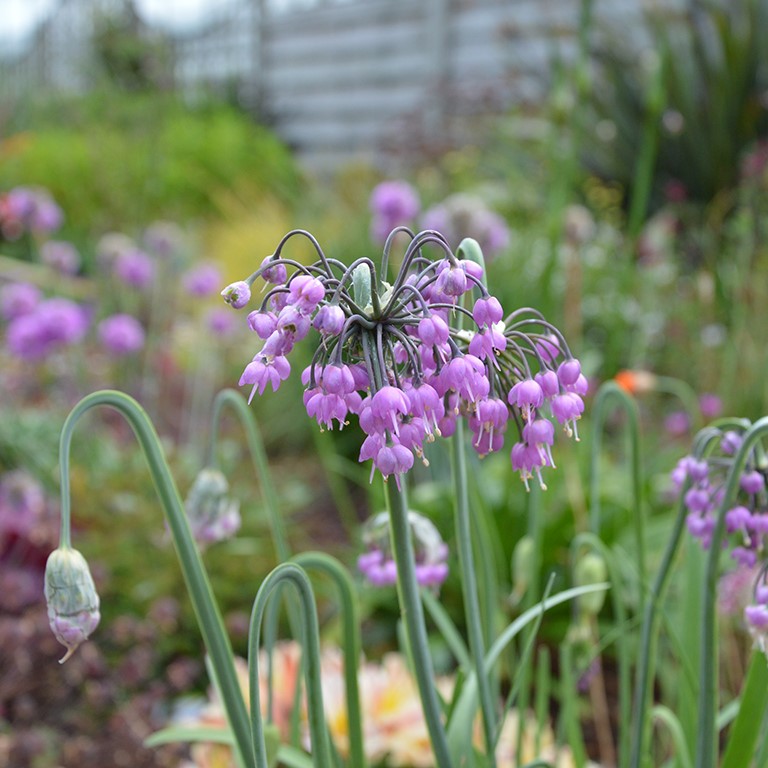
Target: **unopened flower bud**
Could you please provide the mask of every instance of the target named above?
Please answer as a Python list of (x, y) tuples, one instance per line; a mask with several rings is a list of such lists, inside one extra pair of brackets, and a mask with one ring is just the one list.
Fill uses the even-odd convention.
[[(607, 574), (606, 564), (603, 558), (595, 553), (589, 553), (579, 558), (574, 569), (574, 582), (578, 587), (601, 583), (605, 581)], [(597, 615), (601, 610), (605, 600), (605, 591), (597, 591), (578, 596), (578, 605), (580, 610), (589, 615)]]
[(79, 645), (87, 639), (97, 626), (100, 620), (99, 599), (87, 562), (79, 551), (66, 547), (62, 547), (52, 552), (47, 561), (45, 573), (45, 585), (44, 589), (48, 610), (49, 624), (58, 641), (68, 649), (60, 664), (69, 659)]
[(238, 281), (229, 285), (221, 291), (221, 295), (224, 299), (226, 303), (230, 304), (235, 309), (240, 309), (246, 305), (250, 300), (251, 296), (251, 289), (247, 282), (243, 281)]
[(513, 550), (511, 563), (512, 567), (513, 591), (512, 597), (515, 601), (519, 601), (525, 593), (529, 586), (534, 575), (532, 572), (534, 561), (534, 541), (531, 536), (525, 535), (518, 541)]
[(231, 537), (239, 529), (241, 522), (239, 510), (239, 502), (229, 496), (229, 486), (226, 478), (220, 470), (212, 468), (204, 468), (198, 475), (185, 501), (185, 507), (189, 520), (193, 535), (200, 544), (208, 544)]

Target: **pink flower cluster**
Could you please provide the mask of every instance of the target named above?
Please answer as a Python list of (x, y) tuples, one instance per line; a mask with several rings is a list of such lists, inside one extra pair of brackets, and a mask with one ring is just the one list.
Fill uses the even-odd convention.
[[(583, 411), (587, 383), (577, 359), (573, 358), (561, 333), (533, 309), (519, 309), (506, 316), (499, 301), (485, 288), (483, 268), (474, 261), (457, 258), (439, 232), (426, 231), (412, 237), (394, 281), (388, 284), (369, 259), (361, 258), (348, 267), (325, 256), (312, 238), (320, 258), (308, 268), (280, 255), (284, 244), (300, 231), (289, 233), (253, 275), (224, 289), (222, 296), (236, 309), (248, 304), (251, 284), (260, 277), (271, 286), (259, 309), (248, 314), (248, 325), (264, 342), (239, 379), (261, 395), (269, 385), (275, 391), (291, 372), (288, 354), (313, 328), (320, 336), (312, 362), (303, 373), (305, 410), (324, 428), (344, 427), (355, 414), (365, 435), (358, 458), (398, 482), (418, 458), (427, 464), (423, 446), (439, 437), (453, 435), (459, 418), (466, 417), (475, 450), (482, 456), (502, 448), (510, 423), (518, 433), (511, 449), (511, 462), (526, 484), (534, 476), (544, 488), (541, 470), (554, 465), (551, 451), (557, 422), (568, 435), (576, 434), (576, 423)], [(396, 229), (385, 247), (385, 261)]]
[[(710, 547), (717, 520), (717, 514), (725, 498), (727, 478), (732, 468), (735, 455), (742, 446), (743, 432), (736, 428), (714, 433), (712, 439), (717, 441), (716, 450), (703, 457), (687, 456), (679, 461), (672, 473), (673, 486), (679, 491), (686, 489), (683, 500), (688, 513), (686, 519), (688, 531), (706, 548)], [(739, 478), (738, 494), (734, 504), (725, 513), (726, 543), (737, 570), (754, 571), (765, 558), (768, 529), (768, 497), (766, 493), (766, 467), (759, 465), (753, 449)], [(765, 650), (768, 639), (768, 585), (766, 581), (766, 567), (760, 568), (753, 592), (753, 602), (744, 609), (745, 621), (759, 645)]]
[(63, 213), (61, 209), (46, 190), (28, 187), (18, 186), (0, 196), (0, 235), (9, 240), (15, 240), (28, 232), (38, 235), (49, 234), (58, 230), (63, 221)]

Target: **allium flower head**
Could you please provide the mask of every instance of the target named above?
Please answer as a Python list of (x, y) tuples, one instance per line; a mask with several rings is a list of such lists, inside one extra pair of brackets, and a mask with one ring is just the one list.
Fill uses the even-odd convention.
[(401, 180), (383, 181), (375, 187), (370, 196), (369, 205), (372, 214), (371, 233), (372, 239), (378, 243), (384, 243), (391, 231), (400, 226), (411, 226), (419, 212), (421, 205), (417, 191), (407, 182)]
[(41, 360), (58, 348), (80, 342), (87, 332), (89, 321), (86, 311), (79, 305), (67, 299), (61, 298), (51, 298), (40, 302), (33, 311), (15, 318), (8, 325), (6, 335), (7, 348), (14, 356), (28, 360)]
[[(742, 419), (741, 425), (724, 430), (710, 426), (701, 433), (696, 443), (707, 446), (700, 456), (687, 456), (679, 461), (672, 474), (673, 486), (683, 493), (683, 502), (687, 510), (686, 523), (689, 533), (700, 541), (703, 547), (708, 548), (713, 544), (718, 518), (722, 514), (723, 542), (735, 567), (724, 582), (722, 599), (725, 605), (733, 604), (734, 585), (748, 579), (753, 583), (752, 600), (743, 610), (743, 619), (763, 653), (768, 651), (768, 586), (766, 582), (768, 534), (768, 496), (766, 492), (766, 469), (761, 446), (754, 447), (746, 456), (746, 464), (735, 466), (736, 454), (742, 449), (744, 435), (750, 424)], [(738, 472), (735, 499), (728, 498), (728, 507), (724, 507), (726, 482), (733, 472)]]
[(130, 249), (119, 252), (114, 259), (113, 268), (115, 276), (126, 285), (140, 289), (147, 287), (153, 280), (155, 273), (155, 264), (151, 257), (143, 251), (138, 249)]
[(451, 246), (457, 247), (464, 237), (470, 237), (478, 241), (484, 254), (490, 258), (508, 247), (511, 235), (506, 222), (496, 213), (488, 208), (482, 200), (476, 196), (459, 193), (448, 197), (441, 203), (427, 210), (421, 218), (420, 224), (425, 229), (441, 231)]
[(55, 636), (67, 649), (66, 655), (61, 659), (62, 663), (70, 657), (79, 645), (87, 639), (100, 621), (99, 598), (85, 558), (76, 550), (67, 547), (63, 547), (52, 552), (47, 561), (45, 575), (45, 596), (48, 608), (49, 623)]
[(102, 344), (109, 353), (116, 356), (123, 356), (137, 352), (144, 346), (145, 338), (145, 332), (140, 322), (130, 314), (116, 314), (102, 320), (98, 327), (98, 336)]
[[(364, 434), (359, 459), (399, 485), (416, 460), (426, 463), (425, 446), (439, 437), (453, 434), (458, 418), (467, 418), (479, 455), (502, 449), (509, 426), (518, 433), (512, 462), (525, 482), (535, 476), (543, 486), (542, 469), (553, 466), (552, 447), (556, 423), (577, 438), (576, 423), (583, 411), (587, 382), (561, 333), (534, 310), (521, 308), (505, 317), (501, 303), (486, 289), (482, 265), (456, 256), (440, 233), (428, 231), (412, 236), (395, 277), (389, 282), (385, 266), (394, 235), (387, 240), (381, 272), (370, 259), (360, 258), (348, 266), (325, 256), (316, 241), (304, 231), (294, 231), (285, 236), (276, 250), (247, 280), (232, 284), (221, 293), (236, 309), (248, 303), (253, 282), (267, 274), (270, 279), (261, 306), (248, 314), (248, 326), (262, 342), (239, 382), (252, 387), (250, 398), (270, 386), (275, 391), (291, 372), (288, 360), (294, 346), (315, 328), (315, 354), (303, 376), (305, 409), (324, 429), (343, 428), (355, 414)], [(296, 235), (309, 236), (320, 259), (307, 267), (281, 255), (287, 242)]]
[(239, 530), (241, 523), (238, 501), (229, 496), (229, 484), (221, 471), (214, 468), (206, 468), (201, 470), (194, 482), (185, 501), (185, 507), (194, 538), (201, 544), (209, 544), (229, 538)]
[(38, 287), (30, 283), (10, 283), (0, 288), (0, 312), (5, 320), (11, 320), (30, 313), (36, 308), (42, 299), (42, 293)]
[[(414, 544), (415, 568), (417, 581), (422, 585), (435, 588), (444, 582), (448, 575), (448, 548), (434, 524), (427, 518), (413, 511), (408, 511), (408, 520)], [(397, 570), (391, 549), (389, 513), (382, 512), (371, 518), (364, 527), (362, 537), (366, 551), (358, 557), (358, 568), (367, 580), (374, 586), (384, 586), (395, 585), (397, 578)]]
[(221, 273), (219, 269), (215, 264), (208, 262), (204, 262), (190, 269), (182, 278), (183, 289), (190, 295), (199, 297), (208, 296), (216, 293), (221, 282)]
[(69, 275), (73, 275), (77, 273), (80, 267), (81, 261), (80, 254), (73, 244), (65, 241), (50, 240), (42, 244), (40, 251), (41, 255), (41, 260), (50, 267), (62, 274)]
[(7, 239), (16, 239), (26, 232), (31, 232), (35, 234), (49, 234), (57, 230), (63, 222), (63, 212), (47, 191), (43, 189), (26, 187), (15, 187), (4, 196), (0, 196), (0, 230)]

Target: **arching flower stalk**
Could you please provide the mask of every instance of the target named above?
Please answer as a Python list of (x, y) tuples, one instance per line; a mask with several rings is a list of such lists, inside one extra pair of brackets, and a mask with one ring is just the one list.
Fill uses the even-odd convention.
[[(355, 414), (364, 434), (359, 461), (371, 461), (371, 478), (377, 469), (386, 479), (393, 475), (397, 485), (417, 459), (427, 464), (423, 446), (439, 437), (453, 435), (458, 418), (465, 417), (473, 436), (472, 445), (480, 456), (502, 449), (510, 422), (517, 436), (511, 447), (511, 463), (526, 485), (534, 478), (545, 488), (541, 470), (554, 465), (552, 450), (556, 424), (578, 439), (576, 424), (583, 411), (587, 382), (561, 333), (538, 312), (525, 307), (506, 315), (499, 301), (484, 287), (482, 267), (474, 261), (457, 258), (439, 232), (425, 231), (415, 235), (401, 227), (393, 231), (385, 244), (381, 270), (368, 258), (359, 258), (349, 266), (325, 256), (315, 238), (300, 229), (287, 234), (254, 274), (225, 288), (221, 295), (237, 309), (246, 305), (251, 286), (260, 278), (269, 286), (260, 306), (248, 315), (248, 325), (263, 342), (244, 370), (239, 383), (262, 395), (268, 385), (275, 391), (292, 372), (288, 358), (294, 346), (314, 329), (320, 334), (312, 362), (302, 373), (305, 409), (324, 429), (343, 428)], [(297, 234), (311, 239), (319, 259), (307, 267), (283, 255), (285, 244)], [(392, 283), (386, 280), (389, 253), (395, 233), (406, 231), (412, 238)], [(470, 310), (461, 298), (475, 291)]]

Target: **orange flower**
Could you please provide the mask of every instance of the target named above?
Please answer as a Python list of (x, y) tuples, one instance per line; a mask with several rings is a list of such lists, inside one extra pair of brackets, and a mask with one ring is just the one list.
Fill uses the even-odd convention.
[(656, 375), (646, 370), (622, 370), (615, 375), (614, 380), (620, 387), (630, 394), (634, 395), (646, 393), (654, 390), (656, 386)]

